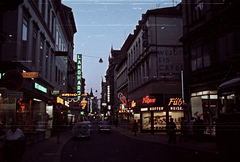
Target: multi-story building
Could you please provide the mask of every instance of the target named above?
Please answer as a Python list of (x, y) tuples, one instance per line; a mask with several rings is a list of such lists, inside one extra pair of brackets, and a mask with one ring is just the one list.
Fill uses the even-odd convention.
[(124, 120), (129, 120), (129, 116), (131, 116), (132, 112), (128, 107), (127, 109), (128, 91), (128, 77), (127, 72), (128, 74), (127, 59), (127, 50), (132, 41), (133, 41), (134, 35), (130, 34), (129, 34), (128, 38), (127, 38), (122, 47), (118, 55), (118, 59), (121, 60), (116, 66), (115, 68), (116, 76), (115, 80), (116, 84), (116, 108), (117, 108), (115, 112), (114, 111), (115, 118), (119, 118), (120, 122), (119, 123)]
[(117, 59), (118, 54), (120, 50), (114, 50), (112, 46), (111, 48), (111, 55), (110, 55), (108, 60), (109, 62), (109, 66), (106, 73), (106, 84), (107, 102), (107, 107), (106, 114), (103, 116), (109, 116), (113, 117), (109, 119), (111, 120), (109, 121), (115, 120), (113, 119), (114, 115), (110, 115), (113, 114), (115, 110), (116, 112), (117, 106), (115, 101), (117, 100), (116, 91), (116, 76), (115, 67), (120, 60)]
[[(1, 46), (0, 69), (1, 76), (0, 91), (2, 95), (0, 104), (1, 114), (0, 113), (1, 122), (6, 125), (10, 124), (12, 120), (17, 120), (22, 127), (23, 133), (29, 133), (37, 131), (48, 134), (52, 127), (54, 118), (53, 113), (55, 108), (55, 104), (58, 102), (53, 94), (57, 90), (64, 92), (74, 91), (74, 87), (69, 86), (74, 82), (73, 76), (68, 76), (68, 71), (74, 71), (73, 54), (73, 36), (76, 30), (73, 14), (70, 8), (62, 4), (60, 0), (53, 1), (47, 0), (25, 0), (15, 9), (2, 14), (3, 20), (1, 25), (1, 29), (5, 36), (6, 40)], [(62, 102), (60, 107), (65, 107)], [(11, 83), (12, 76), (14, 78)], [(56, 119), (61, 120), (61, 117)], [(10, 90), (15, 90), (14, 92)]]
[(177, 125), (180, 124), (180, 120), (184, 115), (182, 107), (181, 90), (181, 72), (183, 69), (183, 58), (182, 43), (178, 41), (182, 34), (182, 14), (181, 3), (179, 6), (149, 10), (144, 14), (142, 15), (142, 19), (137, 26), (134, 32), (134, 38), (131, 44), (127, 50), (128, 57), (127, 61), (128, 73), (128, 98), (130, 102), (136, 102), (136, 107), (133, 108), (134, 112), (140, 114), (137, 121), (141, 126), (141, 131), (151, 131), (152, 133), (155, 131), (165, 131), (166, 125), (171, 117), (173, 118)]
[(180, 40), (183, 42), (184, 54), (184, 74), (185, 100), (189, 105), (190, 116), (195, 117), (200, 116), (204, 121), (206, 126), (205, 133), (208, 134), (215, 134), (214, 126), (216, 121), (217, 109), (218, 105), (217, 100), (217, 91), (220, 84), (234, 77), (240, 70), (239, 65), (240, 39), (239, 41), (240, 31), (239, 27), (240, 23), (238, 17), (240, 4), (238, 0), (214, 0), (210, 1), (202, 0), (195, 1), (187, 0), (183, 0), (183, 36)]

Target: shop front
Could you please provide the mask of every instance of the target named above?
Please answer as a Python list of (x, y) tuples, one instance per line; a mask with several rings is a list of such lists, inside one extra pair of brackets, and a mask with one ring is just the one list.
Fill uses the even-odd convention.
[(199, 91), (191, 93), (191, 116), (196, 119), (198, 117), (199, 117), (203, 120), (204, 120), (205, 129), (204, 134), (209, 134), (207, 135), (215, 136), (216, 134), (215, 128), (216, 124), (217, 106), (218, 103), (217, 98), (218, 100), (217, 90), (206, 90), (202, 91)]
[[(8, 129), (9, 129), (12, 121), (17, 121), (20, 129), (21, 129), (27, 138), (27, 143), (35, 142), (41, 140), (45, 138), (46, 133), (49, 134), (48, 130), (52, 128), (52, 116), (53, 106), (51, 96), (51, 92), (53, 87), (48, 84), (37, 78), (33, 79), (29, 78), (24, 78), (18, 77), (23, 81), (22, 85), (18, 84), (18, 87), (14, 87), (14, 85), (9, 81), (5, 83), (8, 85), (0, 85), (0, 123), (3, 130), (2, 135)], [(10, 71), (17, 76), (23, 75), (19, 72), (14, 70)], [(21, 83), (16, 79), (16, 83), (17, 83)], [(0, 81), (4, 81), (3, 77)], [(17, 77), (13, 77), (14, 79)]]
[(142, 133), (147, 132), (152, 132), (150, 133), (159, 132), (166, 132), (166, 129), (168, 124), (170, 120), (170, 118), (173, 118), (178, 130), (180, 129), (180, 125), (182, 117), (184, 117), (184, 112), (182, 107), (183, 103), (182, 99), (179, 97), (171, 97), (175, 95), (168, 95), (170, 96), (164, 95), (148, 95), (144, 97), (143, 97), (140, 103), (138, 100), (137, 104), (140, 110), (140, 130)]

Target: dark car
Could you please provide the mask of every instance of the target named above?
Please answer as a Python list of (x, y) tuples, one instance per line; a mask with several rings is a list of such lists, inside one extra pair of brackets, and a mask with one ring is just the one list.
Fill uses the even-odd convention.
[(111, 126), (108, 121), (100, 121), (99, 124), (99, 132), (109, 132), (110, 134), (111, 130)]

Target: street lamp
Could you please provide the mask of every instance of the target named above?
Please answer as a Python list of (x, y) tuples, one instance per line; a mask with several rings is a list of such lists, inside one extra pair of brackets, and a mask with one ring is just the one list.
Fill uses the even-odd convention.
[(88, 57), (99, 58), (99, 63), (103, 63), (103, 61), (101, 57), (100, 58), (95, 56), (83, 55), (82, 56)]

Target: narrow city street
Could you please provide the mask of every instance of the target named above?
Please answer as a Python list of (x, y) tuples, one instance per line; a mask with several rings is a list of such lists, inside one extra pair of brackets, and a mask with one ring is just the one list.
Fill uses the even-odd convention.
[(204, 153), (198, 152), (191, 150), (164, 145), (148, 142), (133, 139), (121, 134), (115, 130), (112, 130), (111, 133), (99, 133), (97, 129), (97, 125), (95, 123), (93, 126), (93, 132), (89, 140), (87, 139), (79, 139), (75, 140), (71, 139), (65, 146), (62, 152), (61, 158), (61, 162), (70, 161), (84, 161), (91, 162), (95, 161), (102, 162), (118, 162), (122, 161), (126, 162), (129, 161), (133, 162), (138, 161), (165, 161), (169, 162), (174, 161), (191, 161), (198, 162), (217, 161), (218, 159), (217, 154)]

